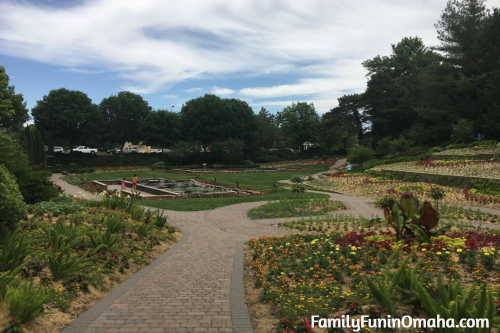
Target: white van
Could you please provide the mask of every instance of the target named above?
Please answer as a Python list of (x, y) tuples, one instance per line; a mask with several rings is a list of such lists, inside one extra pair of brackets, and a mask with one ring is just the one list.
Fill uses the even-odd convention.
[(138, 151), (137, 147), (126, 147), (123, 149), (123, 153), (138, 153)]

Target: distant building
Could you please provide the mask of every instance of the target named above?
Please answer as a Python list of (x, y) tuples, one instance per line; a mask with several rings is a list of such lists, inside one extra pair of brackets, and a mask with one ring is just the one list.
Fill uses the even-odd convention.
[(314, 148), (318, 146), (318, 143), (304, 142), (302, 145), (302, 150), (304, 150), (304, 151), (309, 149), (310, 148)]

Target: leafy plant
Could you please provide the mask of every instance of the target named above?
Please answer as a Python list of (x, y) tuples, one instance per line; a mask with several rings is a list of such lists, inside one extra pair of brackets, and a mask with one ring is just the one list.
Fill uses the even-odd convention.
[(166, 225), (168, 218), (167, 216), (163, 216), (163, 215), (160, 210), (157, 210), (154, 217), (153, 222), (156, 227), (160, 229), (164, 227)]
[(35, 318), (43, 313), (43, 304), (47, 301), (48, 295), (43, 287), (35, 287), (32, 280), (28, 282), (24, 280), (21, 284), (15, 288), (9, 288), (5, 296), (5, 300), (8, 311), (11, 318), (15, 318), (16, 322), (24, 324)]
[(10, 174), (8, 170), (2, 165), (0, 165), (0, 219), (0, 240), (10, 231), (15, 229), (19, 221), (25, 217), (26, 215), (24, 200), (14, 176)]
[(12, 270), (9, 270), (0, 274), (0, 299), (1, 301), (4, 297), (7, 291), (9, 286), (18, 279), (18, 275), (21, 270), (23, 266), (21, 265), (15, 269), (11, 271)]
[(87, 267), (90, 267), (94, 265), (85, 255), (79, 257), (77, 256), (72, 256), (70, 251), (67, 249), (63, 251), (46, 251), (48, 259), (48, 266), (52, 274), (54, 282), (55, 281), (62, 279)]
[(151, 231), (155, 226), (154, 224), (139, 224), (135, 229), (134, 227), (134, 232), (138, 234), (137, 235), (144, 237), (148, 236)]
[(306, 186), (303, 184), (298, 183), (296, 184), (292, 184), (291, 187), (292, 192), (298, 194), (302, 194), (306, 192)]
[(73, 249), (88, 232), (82, 230), (72, 222), (68, 225), (64, 220), (58, 220), (55, 225), (43, 227), (42, 229), (44, 233), (40, 238), (41, 241), (45, 243), (52, 248), (54, 252), (60, 251), (64, 251), (68, 250)]
[(0, 242), (0, 272), (12, 271), (16, 269), (21, 265), (22, 265), (25, 259), (32, 251), (28, 242), (23, 234), (20, 234), (18, 230), (7, 233), (6, 236), (2, 242)]
[(402, 193), (399, 203), (390, 200), (387, 207), (384, 210), (385, 219), (379, 218), (375, 218), (365, 223), (362, 227), (370, 227), (377, 223), (387, 222), (395, 231), (397, 240), (402, 240), (409, 237), (415, 237), (421, 241), (427, 243), (431, 243), (429, 236), (434, 235), (438, 236), (443, 234), (451, 227), (447, 226), (436, 231), (432, 230), (437, 226), (439, 218), (437, 211), (433, 208), (431, 204), (426, 201), (419, 210), (419, 201), (410, 193)]
[[(491, 290), (485, 285), (480, 289), (462, 285), (460, 280), (447, 283), (446, 288), (441, 275), (438, 278), (438, 286), (434, 298), (421, 283), (416, 285), (414, 289), (416, 295), (421, 302), (427, 314), (431, 317), (435, 318), (439, 315), (443, 319), (453, 318), (457, 322), (463, 318), (485, 318), (489, 320), (489, 328), (484, 328), (476, 327), (467, 329), (468, 332), (490, 332), (493, 326), (496, 309), (494, 298)], [(435, 328), (434, 331), (438, 333), (456, 333), (463, 331), (459, 328)]]
[(28, 213), (34, 214), (36, 216), (42, 216), (48, 213), (53, 216), (59, 216), (65, 214), (69, 214), (84, 210), (85, 208), (82, 202), (74, 202), (71, 200), (58, 200), (56, 201), (45, 201), (28, 206)]
[(290, 180), (291, 182), (296, 183), (301, 183), (303, 181), (301, 177), (297, 175), (293, 176)]
[(446, 195), (446, 194), (445, 190), (441, 187), (437, 186), (432, 186), (429, 192), (429, 196), (436, 201), (436, 211), (438, 208), (438, 201), (443, 199)]

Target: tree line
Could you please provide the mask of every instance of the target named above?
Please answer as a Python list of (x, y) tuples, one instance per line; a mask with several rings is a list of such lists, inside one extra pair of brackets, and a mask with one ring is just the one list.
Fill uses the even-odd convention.
[[(344, 95), (338, 99), (339, 105), (320, 117), (311, 103), (295, 102), (274, 115), (263, 107), (256, 115), (247, 103), (238, 99), (226, 99), (213, 95), (207, 95), (187, 101), (178, 113), (160, 109), (154, 111), (140, 95), (124, 91), (106, 98), (96, 105), (85, 93), (63, 88), (51, 91), (39, 101), (31, 111), (36, 129), (41, 136), (57, 145), (72, 147), (83, 144), (100, 148), (140, 141), (156, 147), (183, 147), (183, 151), (214, 146), (214, 151), (226, 151), (242, 147), (250, 149), (292, 148), (298, 150), (305, 142), (316, 143), (320, 152), (327, 154), (346, 153), (349, 148), (358, 143), (376, 149), (380, 156), (391, 152), (408, 151), (408, 147), (431, 147), (462, 140), (471, 140), (476, 133), (481, 133), (489, 139), (500, 139), (500, 14), (498, 8), (488, 11), (484, 0), (450, 0), (435, 25), (440, 45), (427, 47), (419, 37), (406, 37), (393, 46), (390, 56), (377, 56), (362, 63), (367, 72), (367, 89), (362, 93)], [(20, 130), (29, 117), (23, 97), (10, 85), (4, 69), (0, 66), (0, 127)], [(30, 138), (39, 136), (31, 133)]]
[(388, 153), (392, 146), (406, 152), (411, 146), (432, 147), (458, 141), (472, 140), (478, 133), (488, 139), (500, 139), (500, 12), (498, 8), (488, 11), (484, 0), (450, 0), (447, 4), (435, 26), (440, 44), (436, 46), (426, 46), (419, 37), (406, 37), (392, 47), (392, 53), (388, 56), (377, 56), (364, 62), (368, 80), (364, 93), (345, 95), (339, 98), (339, 106), (323, 115), (323, 131), (329, 144), (341, 141), (347, 142), (349, 137), (357, 137), (360, 142), (377, 149), (381, 155)]

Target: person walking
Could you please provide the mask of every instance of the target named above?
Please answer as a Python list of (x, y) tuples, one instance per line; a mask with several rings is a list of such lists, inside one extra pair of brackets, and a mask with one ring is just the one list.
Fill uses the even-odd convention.
[(138, 178), (136, 174), (135, 173), (132, 179), (132, 189), (136, 191), (136, 189)]
[(126, 182), (125, 183), (126, 178), (125, 177), (122, 179), (121, 186), (121, 192), (122, 192), (124, 191)]
[(352, 167), (350, 163), (348, 163), (346, 167), (346, 169), (348, 172), (352, 170)]

